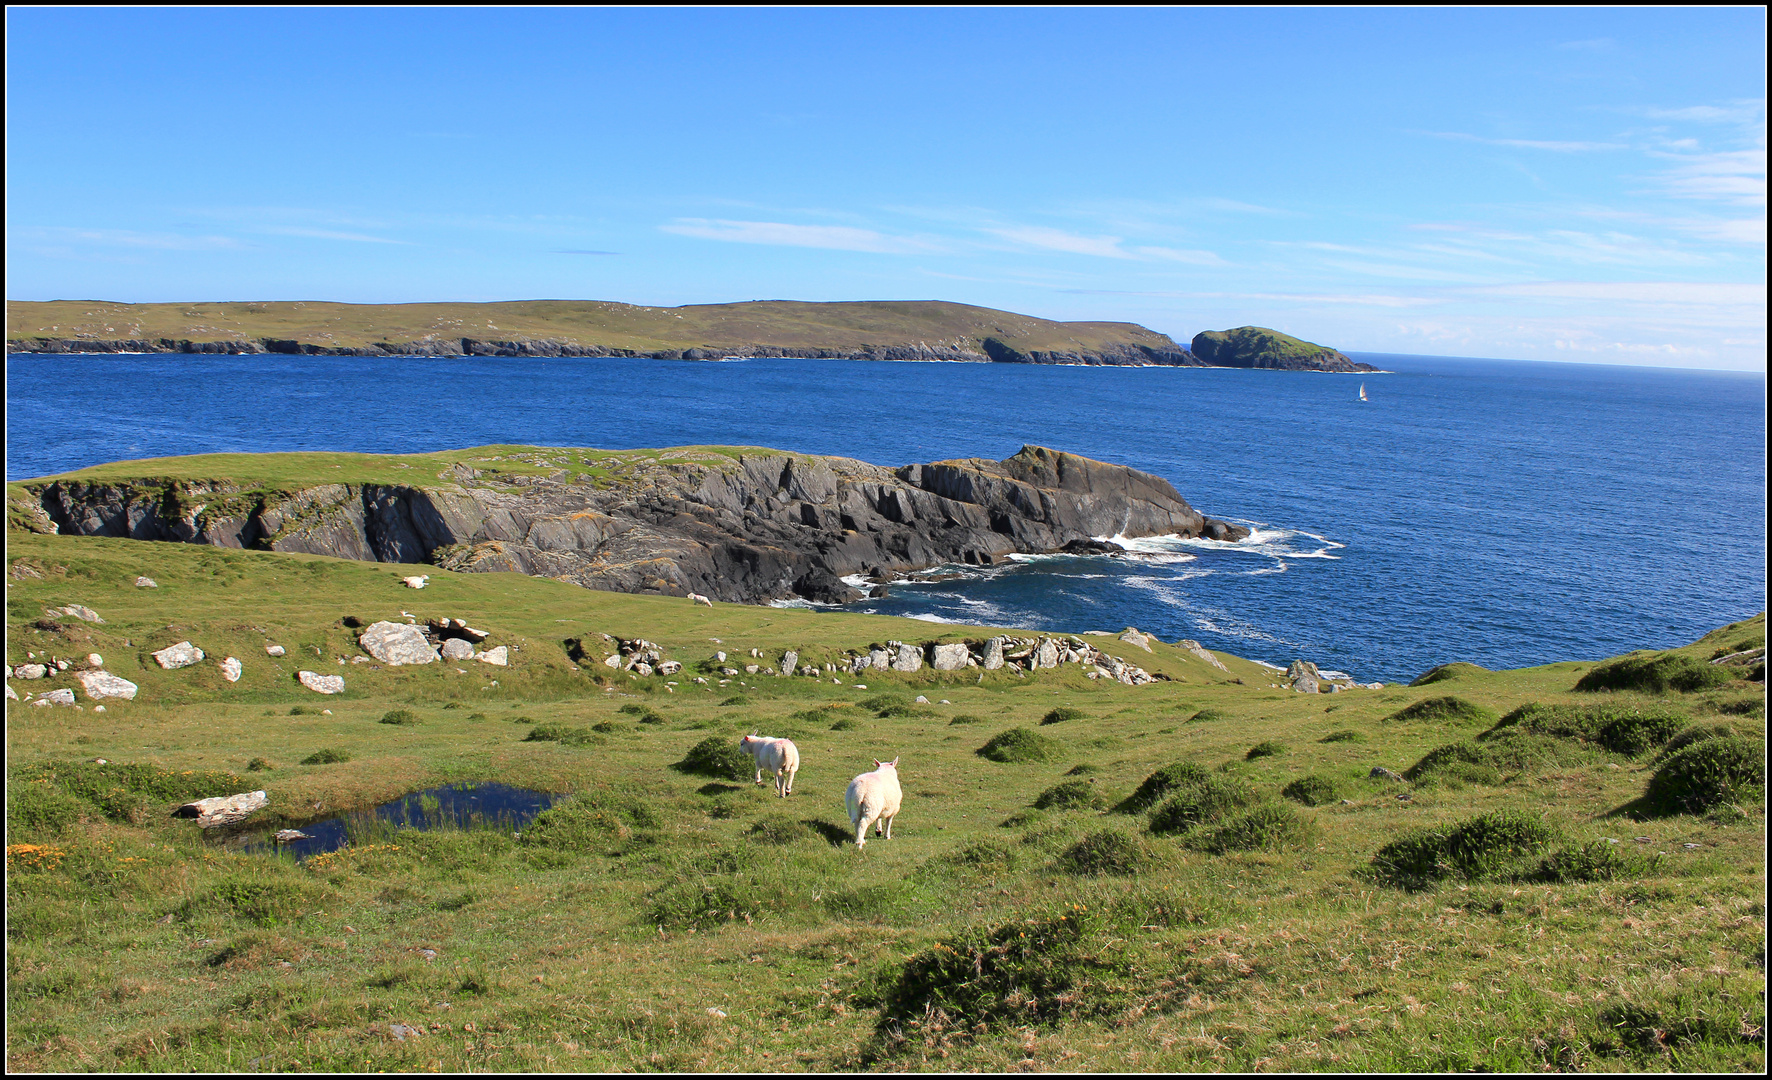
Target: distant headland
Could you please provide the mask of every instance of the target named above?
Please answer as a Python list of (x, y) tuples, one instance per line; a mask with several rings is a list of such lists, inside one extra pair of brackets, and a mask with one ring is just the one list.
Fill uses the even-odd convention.
[(779, 300), (675, 307), (649, 307), (602, 301), (537, 300), (488, 303), (355, 304), (307, 301), (130, 304), (101, 301), (10, 302), (7, 306), (7, 353), (139, 353), (436, 356), (603, 356), (701, 360), (771, 357), (1127, 366), (1230, 367), (1351, 372), (1376, 370), (1326, 348), (1255, 326), (1197, 335), (1191, 352), (1168, 336), (1129, 322), (1058, 322), (1004, 311), (941, 301), (800, 302)]

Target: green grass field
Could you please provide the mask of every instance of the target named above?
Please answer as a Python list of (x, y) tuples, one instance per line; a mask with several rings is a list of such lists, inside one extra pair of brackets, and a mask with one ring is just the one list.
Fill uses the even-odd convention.
[(383, 342), (402, 343), (468, 338), (485, 341), (550, 340), (642, 352), (750, 346), (850, 350), (921, 343), (979, 350), (984, 339), (992, 337), (1019, 351), (1092, 352), (1109, 345), (1140, 344), (1163, 349), (1178, 348), (1171, 338), (1131, 323), (1061, 322), (945, 301), (869, 301), (821, 303), (777, 300), (675, 307), (649, 307), (599, 301), (537, 300), (490, 303), (349, 304), (308, 301), (131, 304), (100, 301), (9, 302), (7, 306), (7, 340), (28, 341), (32, 338), (217, 342), (280, 339), (329, 348), (358, 348)]
[[(8, 531), (8, 664), (102, 653), (106, 669), (140, 685), (135, 701), (8, 707), (7, 1067), (27, 1071), (353, 1070), (1441, 1070), (1764, 1071), (1765, 862), (1763, 682), (1724, 681), (1693, 690), (1576, 692), (1603, 657), (1493, 673), (1467, 665), (1427, 685), (1309, 696), (1274, 687), (1266, 668), (1226, 655), (1224, 673), (1177, 648), (1088, 639), (1171, 681), (1133, 688), (1059, 671), (886, 674), (841, 681), (743, 675), (720, 687), (712, 653), (769, 665), (790, 647), (812, 664), (876, 642), (981, 639), (987, 630), (894, 619), (592, 592), (540, 578), (435, 571), (422, 592), (399, 586), (408, 566)], [(298, 862), (227, 850), (167, 813), (183, 798), (266, 789), (265, 821), (297, 822), (440, 784), (490, 780), (572, 794), (521, 831), (408, 831)], [(400, 668), (336, 662), (363, 654), (346, 622), (401, 617), (460, 617), (514, 650), (507, 669), (469, 661)], [(753, 732), (795, 738), (803, 759), (794, 795), (671, 768), (701, 741)], [(855, 850), (842, 802), (849, 778), (897, 755), (905, 794), (893, 837)], [(595, 654), (604, 634), (660, 642), (683, 674), (639, 679), (568, 659), (568, 638)], [(1699, 662), (1765, 639), (1763, 613), (1670, 654), (1654, 671), (1690, 681)], [(162, 672), (148, 653), (188, 639), (211, 657), (194, 667)], [(322, 698), (293, 681), (298, 668), (345, 676), (346, 693)], [(1653, 777), (1691, 801), (1677, 810), (1643, 801)], [(976, 751), (1018, 727), (1012, 748), (1000, 762)], [(46, 612), (73, 603), (95, 609), (102, 625)], [(64, 678), (9, 681), (20, 694), (71, 684)], [(241, 659), (241, 681), (225, 682), (216, 660)], [(1371, 779), (1377, 765), (1415, 780)]]

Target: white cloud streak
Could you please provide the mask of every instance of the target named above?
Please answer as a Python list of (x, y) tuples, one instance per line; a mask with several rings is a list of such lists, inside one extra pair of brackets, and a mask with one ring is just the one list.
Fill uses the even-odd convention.
[(788, 223), (696, 218), (679, 218), (660, 227), (661, 231), (678, 235), (725, 242), (851, 251), (886, 254), (919, 254), (941, 250), (940, 245), (924, 238), (887, 235), (873, 230), (843, 226), (801, 225)]

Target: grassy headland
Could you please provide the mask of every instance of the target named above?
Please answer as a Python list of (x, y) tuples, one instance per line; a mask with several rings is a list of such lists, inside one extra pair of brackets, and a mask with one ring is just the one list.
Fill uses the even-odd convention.
[(709, 356), (784, 349), (792, 355), (863, 355), (894, 350), (929, 353), (928, 358), (977, 359), (1052, 356), (1174, 355), (1176, 363), (1186, 354), (1170, 337), (1131, 323), (1056, 321), (943, 301), (867, 301), (823, 303), (784, 301), (653, 307), (598, 301), (537, 300), (488, 303), (351, 304), (303, 301), (132, 304), (97, 301), (9, 302), (8, 352), (39, 349), (52, 342), (133, 342), (176, 350), (185, 342), (235, 347), (239, 351), (384, 352), (415, 348), (455, 354), (539, 343), (608, 355), (679, 355), (692, 351)]
[[(1578, 691), (1575, 685), (1681, 672), (1765, 643), (1762, 614), (1686, 647), (1605, 669), (1594, 658), (1498, 672), (1463, 664), (1429, 685), (1317, 695), (1278, 689), (1266, 668), (1220, 653), (1225, 672), (1174, 646), (1087, 639), (1172, 681), (1136, 687), (1085, 679), (1076, 664), (1025, 676), (973, 670), (842, 678), (720, 676), (713, 652), (767, 666), (792, 647), (810, 664), (874, 643), (988, 637), (986, 628), (598, 592), (518, 575), (432, 573), (424, 591), (400, 587), (404, 567), (306, 556), (8, 531), (8, 664), (102, 655), (105, 669), (139, 685), (135, 700), (8, 706), (8, 1068), (15, 1070), (800, 1070), (833, 1069), (1764, 1071), (1765, 801), (1740, 762), (1764, 749), (1764, 682), (1696, 680), (1693, 689)], [(264, 819), (292, 823), (442, 783), (488, 780), (573, 794), (522, 831), (414, 831), (301, 862), (227, 850), (166, 814), (182, 798), (265, 788)], [(351, 624), (403, 616), (461, 618), (515, 651), (505, 669), (469, 661), (394, 668), (362, 663)], [(794, 797), (673, 768), (700, 742), (754, 731), (794, 737), (803, 757)], [(842, 788), (875, 758), (899, 757), (906, 800), (892, 840), (847, 845)], [(652, 640), (686, 666), (680, 677), (631, 678), (568, 651), (603, 648), (603, 634)], [(166, 672), (148, 654), (187, 639), (210, 659)], [(345, 676), (345, 693), (321, 698), (293, 681), (297, 668)], [(1644, 800), (1653, 780), (1682, 781), (1677, 808)], [(986, 743), (1038, 745), (1042, 753), (980, 756)], [(93, 608), (102, 624), (50, 612), (71, 604)], [(70, 682), (12, 679), (21, 695)], [(240, 681), (225, 681), (216, 660), (241, 658)]]

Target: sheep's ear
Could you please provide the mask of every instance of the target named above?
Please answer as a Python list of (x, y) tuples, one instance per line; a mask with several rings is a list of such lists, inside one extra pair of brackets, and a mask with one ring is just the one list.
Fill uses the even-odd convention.
[(884, 764), (878, 759), (872, 759), (873, 763), (876, 768), (880, 767)]
[(890, 764), (895, 769), (899, 761), (899, 757), (895, 756), (895, 757)]

